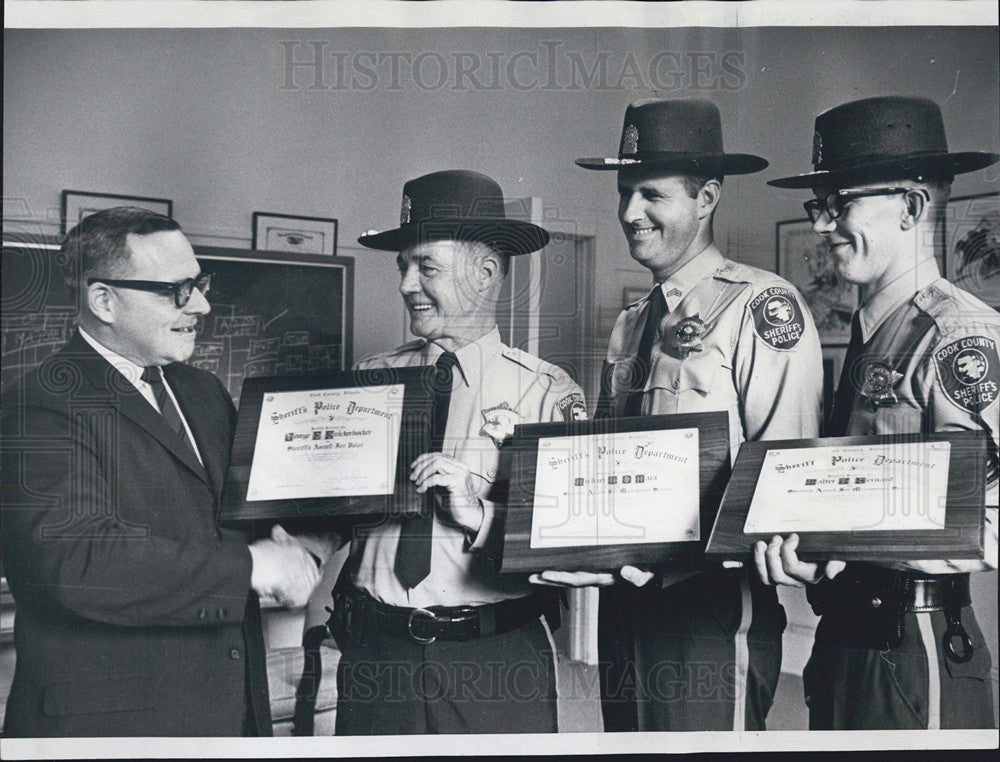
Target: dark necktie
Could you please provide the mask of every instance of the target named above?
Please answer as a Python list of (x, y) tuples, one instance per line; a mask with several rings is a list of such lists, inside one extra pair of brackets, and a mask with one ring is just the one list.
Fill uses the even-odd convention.
[(630, 393), (626, 401), (623, 412), (624, 417), (640, 416), (645, 385), (650, 373), (652, 352), (660, 321), (666, 309), (666, 305), (661, 286), (657, 284), (652, 291), (649, 297), (649, 304), (646, 321), (637, 352), (635, 378), (632, 388), (636, 390)]
[(150, 385), (164, 421), (170, 429), (176, 433), (192, 453), (196, 453), (188, 437), (179, 412), (167, 390), (163, 378), (161, 369), (156, 366), (149, 366), (144, 369), (141, 377), (143, 381)]
[(859, 316), (859, 312), (855, 311), (852, 320), (851, 337), (845, 357), (841, 375), (836, 392), (833, 407), (828, 417), (826, 436), (844, 436), (847, 430), (859, 381), (855, 366), (861, 358), (863, 353), (863, 342)]
[[(425, 493), (426, 504), (421, 515), (403, 520), (394, 563), (394, 572), (402, 584), (409, 589), (417, 586), (429, 573), (431, 560), (435, 493), (439, 488), (432, 488)], [(433, 381), (433, 395), (431, 429), (431, 452), (441, 452), (447, 420), (455, 366), (459, 363), (454, 353), (445, 352), (436, 360)]]

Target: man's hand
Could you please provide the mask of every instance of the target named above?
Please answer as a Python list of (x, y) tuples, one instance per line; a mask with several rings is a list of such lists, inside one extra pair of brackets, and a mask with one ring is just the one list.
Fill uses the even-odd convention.
[(617, 575), (610, 573), (598, 573), (582, 571), (573, 572), (549, 570), (529, 576), (529, 582), (536, 584), (563, 587), (600, 587), (613, 585), (622, 580), (626, 581), (637, 587), (641, 587), (648, 583), (654, 576), (654, 572), (644, 571), (632, 566), (623, 566)]
[(251, 581), (251, 587), (263, 598), (274, 599), (279, 605), (296, 608), (306, 605), (312, 592), (320, 579), (319, 569), (313, 555), (279, 525), (274, 525), (270, 538), (254, 542), (249, 547), (253, 562)]
[(758, 541), (754, 549), (754, 560), (758, 575), (765, 585), (786, 585), (796, 587), (803, 587), (807, 584), (814, 584), (823, 579), (834, 579), (846, 566), (844, 561), (832, 560), (822, 563), (803, 562), (798, 559), (796, 551), (800, 538), (794, 533), (784, 540), (776, 534), (769, 543)]
[(424, 453), (416, 458), (411, 465), (410, 479), (416, 483), (416, 491), (421, 494), (433, 487), (441, 487), (448, 491), (450, 499), (443, 502), (452, 519), (464, 529), (474, 534), (479, 531), (483, 520), (483, 506), (478, 497), (471, 473), (467, 465), (456, 458), (440, 453)]

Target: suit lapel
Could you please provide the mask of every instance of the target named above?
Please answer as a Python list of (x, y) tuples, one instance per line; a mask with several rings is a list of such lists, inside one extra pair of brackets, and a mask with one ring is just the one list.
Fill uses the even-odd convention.
[(207, 473), (195, 455), (165, 423), (162, 416), (155, 410), (131, 382), (127, 379), (95, 350), (77, 333), (66, 347), (78, 360), (94, 387), (116, 400), (118, 412), (143, 429), (180, 461), (201, 480), (211, 487)]
[(218, 502), (226, 474), (229, 450), (228, 431), (219, 423), (225, 419), (214, 406), (211, 398), (186, 384), (176, 374), (171, 372), (174, 366), (165, 366), (164, 372), (193, 436), (204, 464), (204, 470)]

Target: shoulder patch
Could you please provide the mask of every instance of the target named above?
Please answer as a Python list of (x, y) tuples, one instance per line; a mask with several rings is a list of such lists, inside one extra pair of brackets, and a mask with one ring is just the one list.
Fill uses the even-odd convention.
[(763, 342), (775, 349), (784, 350), (793, 349), (798, 343), (804, 332), (805, 322), (802, 310), (797, 297), (791, 289), (780, 286), (772, 286), (758, 293), (748, 304), (753, 317), (755, 332)]
[(577, 392), (573, 392), (562, 397), (557, 404), (564, 420), (568, 421), (573, 420), (588, 420), (588, 415), (583, 394)]
[(997, 401), (1000, 388), (1000, 358), (995, 340), (980, 334), (957, 339), (937, 349), (933, 355), (939, 379), (948, 399), (959, 407), (971, 413), (978, 414)]

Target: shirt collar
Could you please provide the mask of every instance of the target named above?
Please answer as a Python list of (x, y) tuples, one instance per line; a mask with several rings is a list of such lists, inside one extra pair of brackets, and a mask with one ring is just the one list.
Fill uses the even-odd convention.
[(105, 346), (89, 334), (82, 326), (78, 326), (78, 330), (85, 341), (117, 370), (139, 391), (143, 392), (146, 385), (142, 378), (143, 368)]
[(724, 264), (724, 257), (714, 244), (710, 244), (707, 248), (666, 279), (660, 286), (668, 309), (673, 311), (688, 292), (700, 282)]
[(867, 302), (859, 308), (859, 318), (863, 340), (867, 342), (891, 312), (918, 292), (938, 279), (940, 275), (936, 261), (932, 259), (924, 262), (898, 277), (869, 298)]
[[(458, 367), (463, 381), (470, 387), (477, 383), (484, 365), (490, 358), (498, 356), (503, 348), (498, 329), (495, 325), (491, 330), (477, 339), (463, 346), (454, 352), (458, 360)], [(433, 342), (428, 342), (424, 350), (426, 360), (426, 364), (433, 364), (445, 351), (442, 347)]]

